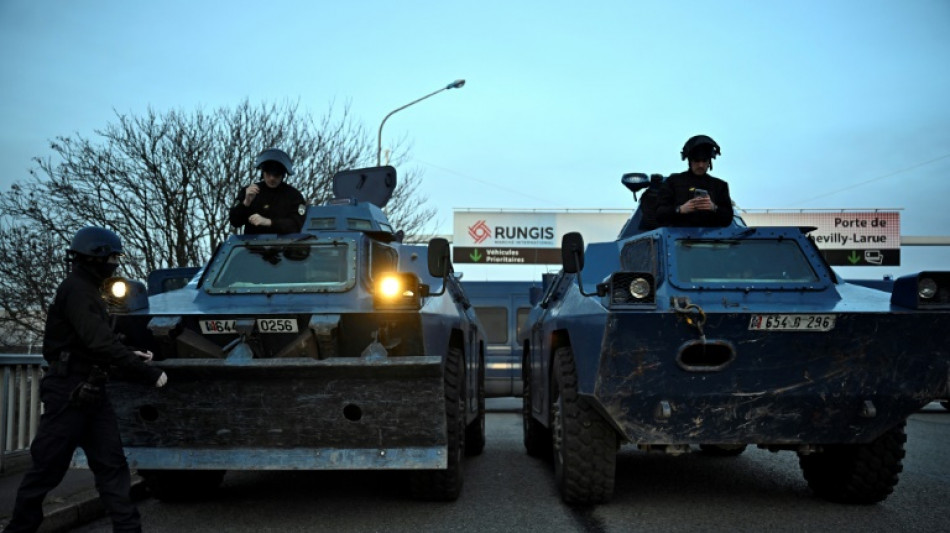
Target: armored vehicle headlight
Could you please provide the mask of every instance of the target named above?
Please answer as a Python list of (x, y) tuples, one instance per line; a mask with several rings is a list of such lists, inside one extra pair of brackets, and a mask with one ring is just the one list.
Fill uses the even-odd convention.
[(121, 305), (123, 301), (129, 295), (129, 285), (128, 281), (121, 277), (116, 276), (108, 278), (102, 284), (101, 289), (101, 295), (106, 301), (108, 305), (112, 306)]
[(920, 279), (918, 283), (918, 295), (923, 299), (931, 299), (936, 295), (938, 287), (936, 282), (932, 278), (926, 277)]
[(101, 288), (101, 295), (108, 305), (110, 313), (123, 313), (143, 309), (148, 307), (148, 301), (147, 292), (143, 283), (136, 281), (132, 281), (119, 277), (112, 277), (105, 280)]
[(950, 309), (950, 271), (926, 271), (915, 274), (902, 276), (895, 281), (892, 289), (891, 298), (892, 304), (911, 309)]
[(609, 286), (610, 304), (614, 305), (623, 304), (655, 304), (655, 296), (654, 278), (651, 274), (639, 272), (616, 272), (609, 278)]
[(639, 277), (630, 282), (629, 288), (630, 293), (635, 299), (641, 300), (651, 295), (651, 286), (648, 280), (641, 277)]
[(400, 295), (403, 291), (402, 283), (398, 276), (392, 275), (387, 275), (378, 282), (378, 288), (380, 295), (386, 298), (394, 298)]
[(418, 277), (412, 273), (402, 272), (398, 273), (386, 273), (375, 280), (374, 303), (377, 308), (413, 308), (418, 309), (421, 305), (422, 292)]
[(127, 283), (123, 280), (117, 280), (113, 282), (109, 288), (109, 291), (112, 296), (117, 299), (121, 299), (125, 297), (128, 293), (128, 287)]

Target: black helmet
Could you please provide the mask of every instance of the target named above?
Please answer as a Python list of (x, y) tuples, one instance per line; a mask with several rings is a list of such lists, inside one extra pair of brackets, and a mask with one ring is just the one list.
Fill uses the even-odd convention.
[(293, 166), (291, 158), (283, 150), (272, 148), (263, 151), (255, 158), (255, 168), (260, 169), (268, 162), (274, 162), (282, 166), (287, 175), (293, 175)]
[(681, 157), (684, 161), (692, 155), (697, 159), (710, 160), (721, 154), (721, 150), (719, 146), (711, 137), (704, 135), (697, 135), (688, 139), (684, 145), (681, 153)]
[(73, 238), (69, 248), (68, 252), (72, 254), (78, 254), (89, 257), (93, 257), (106, 258), (110, 256), (123, 253), (122, 246), (119, 236), (110, 230), (104, 228), (91, 226), (80, 229)]

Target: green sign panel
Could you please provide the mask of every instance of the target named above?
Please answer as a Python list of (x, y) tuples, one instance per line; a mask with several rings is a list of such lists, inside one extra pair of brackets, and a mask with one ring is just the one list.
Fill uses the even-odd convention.
[(883, 249), (879, 250), (859, 249), (842, 250), (838, 249), (824, 249), (820, 251), (829, 264), (833, 266), (900, 266), (900, 249)]
[(560, 248), (512, 248), (490, 247), (453, 247), (453, 263), (459, 264), (463, 263), (482, 264), (561, 264)]

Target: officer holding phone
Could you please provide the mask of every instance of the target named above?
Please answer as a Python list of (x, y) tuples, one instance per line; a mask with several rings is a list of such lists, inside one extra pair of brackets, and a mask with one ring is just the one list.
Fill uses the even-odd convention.
[(720, 146), (711, 138), (705, 135), (696, 135), (687, 140), (681, 152), (681, 158), (689, 161), (689, 170), (671, 175), (661, 184), (658, 194), (656, 215), (658, 223), (663, 226), (706, 226), (723, 227), (731, 224), (733, 217), (732, 203), (727, 182), (707, 174), (712, 168), (712, 159), (721, 154)]

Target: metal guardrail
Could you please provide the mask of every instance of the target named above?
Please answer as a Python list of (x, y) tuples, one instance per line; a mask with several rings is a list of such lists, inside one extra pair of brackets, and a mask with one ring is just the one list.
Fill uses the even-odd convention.
[(0, 386), (0, 449), (0, 472), (4, 471), (4, 461), (9, 455), (26, 451), (35, 436), (42, 410), (39, 392), (39, 386), (43, 373), (41, 365), (45, 362), (41, 355), (12, 355), (0, 354)]

